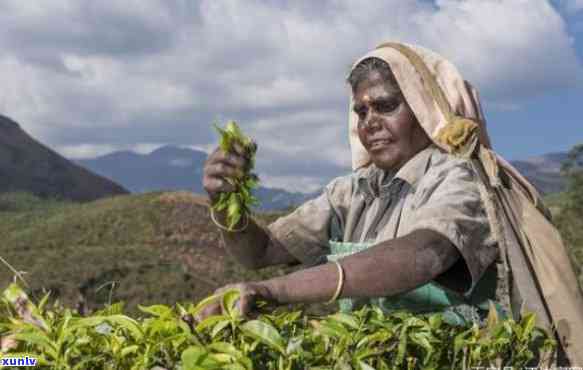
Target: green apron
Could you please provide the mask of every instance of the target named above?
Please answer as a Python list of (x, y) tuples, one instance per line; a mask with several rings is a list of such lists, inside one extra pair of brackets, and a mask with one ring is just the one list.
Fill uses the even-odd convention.
[[(488, 269), (473, 290), (470, 298), (432, 282), (426, 284), (408, 292), (389, 297), (367, 298), (340, 298), (338, 301), (341, 312), (349, 312), (359, 308), (366, 304), (377, 306), (387, 313), (399, 310), (407, 310), (418, 314), (442, 312), (444, 321), (453, 325), (465, 325), (473, 323), (483, 324), (487, 315), (491, 300), (497, 310), (499, 317), (503, 319), (509, 316), (495, 300), (496, 272)], [(352, 254), (365, 250), (376, 243), (362, 243), (342, 242), (330, 240), (329, 244), (331, 252), (327, 257), (327, 261), (335, 261)]]

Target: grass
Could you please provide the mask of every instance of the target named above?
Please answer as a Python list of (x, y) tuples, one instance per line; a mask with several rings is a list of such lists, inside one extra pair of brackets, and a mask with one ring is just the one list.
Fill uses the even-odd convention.
[(577, 275), (580, 289), (583, 291), (583, 206), (578, 197), (574, 196), (575, 192), (583, 190), (581, 189), (572, 189), (569, 191), (545, 196), (545, 203), (551, 211), (554, 223), (559, 230), (569, 252), (574, 270)]
[[(231, 282), (257, 280), (291, 272), (298, 268), (273, 267), (258, 271), (247, 271), (231, 259), (220, 246), (218, 232), (208, 216), (208, 209), (204, 198), (184, 192), (154, 192), (143, 194), (118, 196), (83, 204), (56, 200), (43, 200), (26, 193), (0, 194), (0, 255), (17, 270), (22, 271), (37, 298), (46, 289), (65, 304), (73, 306), (82, 302), (92, 310), (110, 301), (125, 300), (131, 313), (138, 303), (145, 305), (158, 303), (172, 305), (177, 302), (195, 302), (209, 295), (217, 288)], [(581, 284), (583, 285), (583, 212), (578, 213), (582, 207), (574, 207), (567, 193), (550, 195), (545, 199), (568, 246)], [(284, 211), (256, 214), (256, 220), (264, 226), (294, 209)], [(14, 273), (0, 263), (0, 288), (7, 285), (14, 277)], [(303, 307), (314, 312), (329, 312), (335, 308), (321, 305)]]
[(560, 213), (561, 209), (563, 209), (568, 202), (567, 195), (563, 192), (559, 193), (556, 193), (545, 195), (543, 200), (545, 205), (549, 208), (554, 218), (558, 217)]
[[(139, 304), (172, 304), (176, 302), (197, 301), (210, 294), (217, 288), (229, 282), (262, 279), (292, 271), (276, 267), (255, 272), (246, 270), (226, 256), (219, 244), (219, 234), (209, 220), (207, 207), (203, 198), (187, 193), (153, 193), (118, 196), (84, 204), (51, 200), (42, 200), (31, 195), (20, 193), (0, 195), (0, 251), (2, 257), (18, 271), (22, 271), (34, 294), (39, 297), (44, 289), (49, 290), (65, 304), (73, 306), (82, 301), (89, 307), (95, 308), (111, 300), (124, 300), (132, 311)], [(0, 265), (0, 282), (3, 287), (13, 279), (14, 273), (5, 266)], [(258, 216), (259, 222), (265, 224), (282, 215), (272, 213)]]

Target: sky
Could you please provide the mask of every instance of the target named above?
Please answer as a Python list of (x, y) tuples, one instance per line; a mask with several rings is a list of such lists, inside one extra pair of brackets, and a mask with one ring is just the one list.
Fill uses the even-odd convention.
[(335, 177), (350, 173), (350, 152), (347, 135), (348, 92), (345, 80), (351, 64), (379, 43), (390, 40), (418, 44), (442, 54), (456, 65), (464, 77), (478, 89), (494, 148), (507, 159), (520, 159), (563, 150), (583, 141), (583, 0), (401, 0), (367, 1), (335, 0), (262, 1), (184, 0), (51, 0), (39, 1), (1, 0), (0, 5), (0, 82), (0, 113), (15, 119), (28, 134), (70, 159), (90, 158), (117, 150), (134, 150), (143, 154), (167, 144), (210, 151), (217, 146), (217, 136), (210, 124), (234, 119), (258, 144), (257, 171), (264, 185), (306, 192), (316, 190)]

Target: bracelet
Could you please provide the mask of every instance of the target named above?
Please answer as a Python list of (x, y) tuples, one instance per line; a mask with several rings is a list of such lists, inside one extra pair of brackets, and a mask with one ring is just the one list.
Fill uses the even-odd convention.
[(335, 302), (339, 296), (344, 282), (344, 274), (343, 269), (341, 265), (338, 261), (332, 261), (336, 264), (338, 271), (339, 275), (338, 284), (335, 292), (333, 296), (330, 300), (325, 303), (327, 304), (331, 304)]
[(246, 223), (241, 228), (237, 229), (232, 229), (232, 230), (222, 225), (216, 220), (214, 215), (214, 211), (212, 207), (210, 207), (210, 215), (212, 220), (215, 224), (218, 227), (223, 230), (225, 230), (229, 232), (240, 232), (246, 229), (249, 224), (249, 217), (246, 213), (245, 215)]

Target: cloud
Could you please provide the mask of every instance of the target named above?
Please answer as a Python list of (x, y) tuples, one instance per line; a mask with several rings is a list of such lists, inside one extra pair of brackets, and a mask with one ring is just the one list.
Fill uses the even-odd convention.
[[(363, 4), (347, 0), (306, 1), (290, 2), (280, 0), (235, 2), (210, 0), (169, 2), (164, 0), (100, 1), (55, 0), (39, 2), (7, 0), (0, 3), (1, 43), (0, 67), (4, 88), (0, 96), (0, 111), (20, 122), (34, 137), (70, 156), (84, 156), (157, 143), (203, 148), (210, 152), (218, 139), (210, 124), (235, 119), (259, 142), (258, 171), (273, 179), (303, 178), (301, 184), (324, 182), (351, 169), (346, 126), (348, 91), (344, 80), (353, 61), (382, 41), (392, 39), (421, 44), (450, 58), (480, 91), (486, 109), (518, 109), (522, 103), (536, 95), (580, 85), (583, 72), (563, 17), (548, 2), (541, 0), (520, 1), (440, 0), (434, 2), (396, 0)], [(575, 9), (580, 2), (570, 0), (564, 5)]]
[(270, 188), (286, 189), (293, 192), (308, 193), (315, 192), (323, 188), (326, 184), (321, 177), (313, 176), (314, 177), (306, 176), (275, 176), (263, 175), (260, 177), (261, 185)]
[(123, 150), (132, 151), (141, 154), (148, 154), (165, 145), (158, 143), (142, 143), (138, 144), (119, 145), (97, 144), (79, 144), (59, 146), (54, 149), (67, 158), (72, 159), (84, 159), (93, 158), (107, 154), (117, 150)]
[[(576, 55), (564, 21), (551, 5), (545, 1), (507, 1), (501, 2), (442, 0), (437, 2), (439, 10), (433, 13), (420, 15), (414, 19), (429, 47), (449, 57), (458, 67), (464, 76), (480, 88), (481, 95), (496, 100), (522, 100), (550, 90), (581, 86), (583, 74), (582, 66)], [(544, 48), (540, 43), (544, 39)]]

